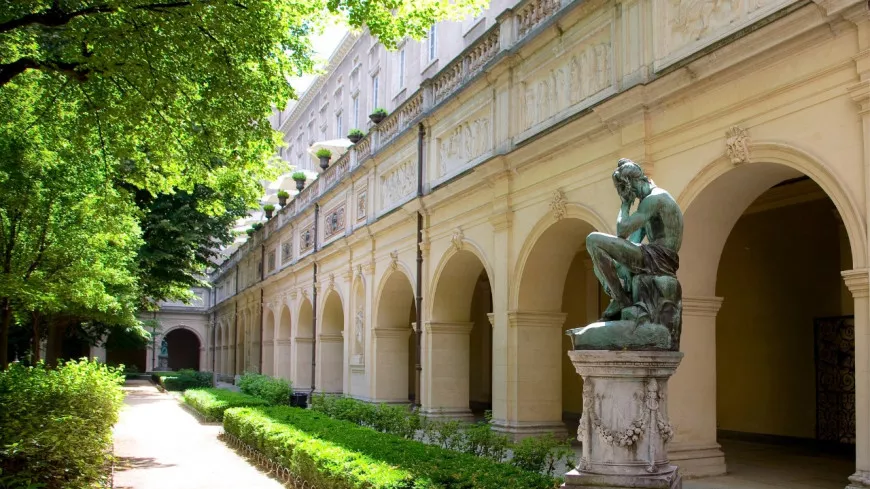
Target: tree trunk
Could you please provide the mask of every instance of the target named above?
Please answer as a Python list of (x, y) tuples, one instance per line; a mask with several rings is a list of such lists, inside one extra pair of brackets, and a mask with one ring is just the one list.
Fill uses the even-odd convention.
[(36, 310), (32, 312), (33, 329), (32, 352), (32, 363), (35, 364), (39, 362), (41, 358), (40, 348), (40, 344), (41, 340), (39, 330), (39, 314)]
[(53, 367), (57, 365), (58, 357), (61, 355), (64, 332), (66, 328), (66, 321), (62, 319), (53, 323), (49, 323), (48, 328), (48, 333), (46, 357), (46, 361), (47, 365)]
[(5, 370), (8, 366), (8, 338), (12, 315), (11, 305), (9, 298), (2, 298), (0, 301), (0, 370)]

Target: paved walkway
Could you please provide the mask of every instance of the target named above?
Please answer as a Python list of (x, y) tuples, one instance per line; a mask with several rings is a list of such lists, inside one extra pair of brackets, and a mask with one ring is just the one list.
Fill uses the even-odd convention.
[(148, 381), (129, 381), (125, 388), (127, 395), (120, 419), (114, 430), (115, 454), (119, 459), (114, 476), (114, 489), (281, 489), (282, 485), (254, 468), (217, 438), (221, 430), (220, 425), (203, 425), (181, 407), (171, 395), (161, 393)]

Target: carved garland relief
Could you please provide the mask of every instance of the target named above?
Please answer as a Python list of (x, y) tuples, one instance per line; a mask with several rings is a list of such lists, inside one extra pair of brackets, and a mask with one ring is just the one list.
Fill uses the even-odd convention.
[(367, 216), (367, 189), (362, 189), (358, 194), (357, 199), (357, 203), (356, 216), (357, 222), (365, 220)]
[(313, 248), (314, 242), (314, 236), (313, 223), (305, 228), (300, 232), (300, 255), (308, 251)]
[(324, 220), (324, 238), (328, 239), (338, 234), (342, 233), (345, 229), (345, 205), (341, 204), (332, 210), (326, 213), (326, 216)]

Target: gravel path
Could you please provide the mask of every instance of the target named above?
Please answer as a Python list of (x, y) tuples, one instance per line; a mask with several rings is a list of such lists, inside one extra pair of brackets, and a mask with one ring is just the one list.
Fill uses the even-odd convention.
[(238, 489), (278, 489), (283, 487), (279, 482), (268, 477), (249, 464), (217, 438), (222, 429), (219, 425), (203, 425), (180, 406), (174, 397), (160, 392), (148, 381), (130, 381), (124, 388), (126, 392), (125, 406), (114, 429), (114, 454), (119, 458), (114, 472), (114, 489)]

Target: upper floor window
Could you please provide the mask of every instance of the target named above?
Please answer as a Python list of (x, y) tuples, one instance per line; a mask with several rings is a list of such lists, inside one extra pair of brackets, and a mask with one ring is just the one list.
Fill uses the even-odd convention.
[(406, 50), (403, 46), (398, 53), (399, 58), (398, 75), (398, 89), (404, 88), (405, 84), (405, 65), (406, 55), (405, 57)]
[(342, 138), (344, 137), (343, 130), (342, 117), (342, 113), (340, 112), (336, 114), (336, 138)]
[(375, 74), (372, 78), (372, 112), (379, 107), (380, 100), (379, 99), (379, 74)]
[(434, 24), (430, 27), (427, 39), (428, 59), (430, 62), (435, 60), (437, 56), (437, 24)]
[(356, 128), (360, 127), (359, 118), (359, 98), (358, 94), (355, 94), (352, 99), (352, 117), (351, 124)]

